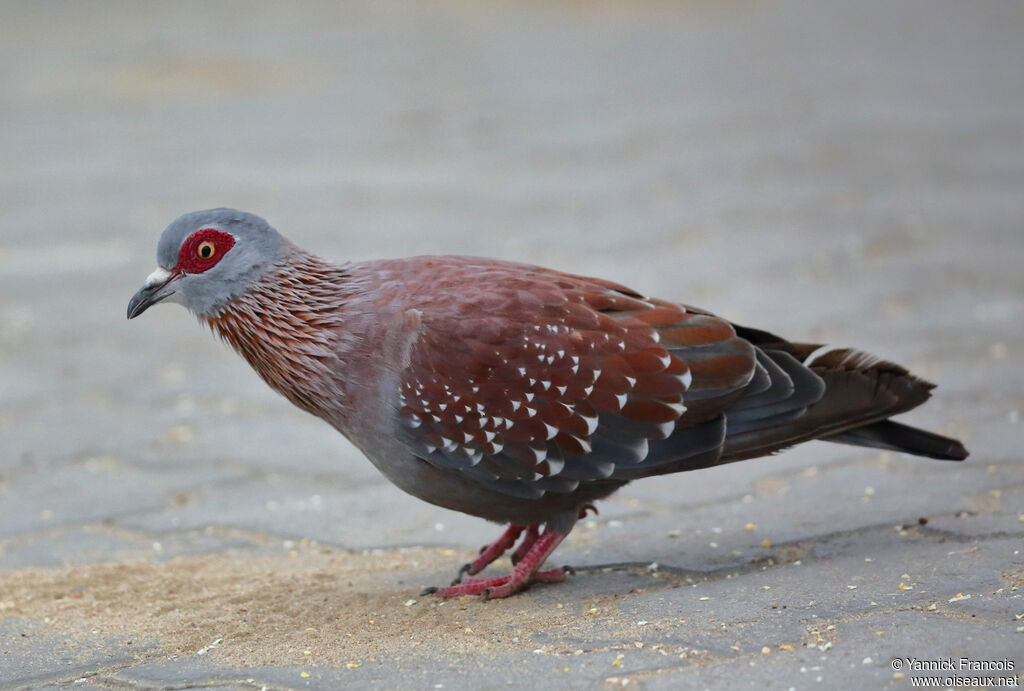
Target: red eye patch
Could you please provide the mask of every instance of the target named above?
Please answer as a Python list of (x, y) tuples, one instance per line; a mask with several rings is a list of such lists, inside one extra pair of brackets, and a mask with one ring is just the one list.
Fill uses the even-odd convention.
[(179, 251), (177, 270), (187, 273), (201, 273), (213, 267), (236, 244), (233, 235), (209, 228), (204, 228), (195, 232), (186, 239)]

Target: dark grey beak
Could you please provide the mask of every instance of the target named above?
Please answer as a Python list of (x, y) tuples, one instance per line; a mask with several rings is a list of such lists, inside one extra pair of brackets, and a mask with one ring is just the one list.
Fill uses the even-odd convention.
[(143, 287), (139, 289), (129, 302), (126, 315), (129, 320), (141, 314), (151, 306), (171, 296), (175, 291), (170, 288), (170, 284), (181, 275), (177, 273), (172, 273), (162, 269), (157, 269), (147, 280)]

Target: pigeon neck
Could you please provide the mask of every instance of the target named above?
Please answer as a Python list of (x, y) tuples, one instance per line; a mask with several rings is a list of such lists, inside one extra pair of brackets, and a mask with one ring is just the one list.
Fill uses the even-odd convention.
[(358, 282), (353, 280), (346, 265), (334, 265), (297, 248), (292, 248), (279, 268), (269, 272), (245, 294), (232, 301), (216, 314), (200, 318), (246, 360), (267, 383), (295, 405), (315, 415), (329, 420), (348, 397), (346, 383), (338, 377), (347, 349), (345, 322), (351, 300), (359, 291)]

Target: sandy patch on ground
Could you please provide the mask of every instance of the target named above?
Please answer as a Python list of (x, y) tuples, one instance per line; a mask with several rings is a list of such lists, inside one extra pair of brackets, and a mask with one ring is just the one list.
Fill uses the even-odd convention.
[(315, 547), (275, 556), (215, 555), (181, 557), (165, 562), (138, 562), (0, 571), (0, 618), (21, 617), (47, 622), (55, 629), (78, 640), (121, 640), (142, 648), (156, 643), (166, 655), (195, 655), (199, 650), (231, 665), (248, 666), (313, 663), (354, 664), (415, 653), (420, 646), (479, 655), (492, 650), (532, 649), (529, 639), (516, 640), (520, 632), (559, 627), (579, 617), (578, 607), (552, 605), (539, 608), (530, 594), (504, 601), (484, 603), (474, 598), (444, 603), (419, 595), (420, 587), (440, 573), (453, 573), (468, 555), (420, 548), (352, 554)]

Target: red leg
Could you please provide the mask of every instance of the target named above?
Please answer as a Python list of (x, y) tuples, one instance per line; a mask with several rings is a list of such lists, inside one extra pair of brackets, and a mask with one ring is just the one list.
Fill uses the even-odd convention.
[[(478, 557), (474, 560), (462, 566), (452, 584), (460, 583), (464, 575), (475, 575), (499, 558), (509, 549), (514, 546), (516, 541), (524, 530), (525, 526), (512, 525), (494, 542), (482, 548)], [(531, 526), (532, 530), (536, 531), (536, 526)]]
[(536, 541), (539, 533), (538, 525), (529, 525), (526, 530), (526, 534), (520, 544), (511, 556), (511, 561), (513, 566), (517, 565), (523, 558)]
[(444, 599), (466, 595), (480, 595), (487, 599), (505, 598), (538, 582), (550, 583), (564, 581), (566, 572), (560, 568), (541, 572), (540, 567), (565, 537), (567, 533), (559, 532), (548, 527), (537, 539), (515, 567), (512, 574), (504, 577), (484, 579), (469, 579), (459, 585), (443, 588), (427, 588), (423, 594), (435, 594)]

